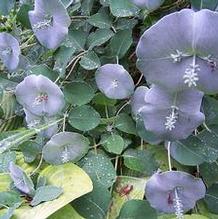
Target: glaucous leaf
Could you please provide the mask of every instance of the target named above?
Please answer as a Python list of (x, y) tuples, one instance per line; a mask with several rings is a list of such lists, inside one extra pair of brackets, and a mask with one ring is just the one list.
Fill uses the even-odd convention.
[(68, 33), (68, 28), (70, 24), (71, 21), (66, 9), (65, 8), (61, 1), (57, 0), (49, 0), (45, 1), (41, 0), (35, 0), (35, 7), (33, 11), (29, 11), (29, 19), (33, 30), (37, 38), (42, 45), (49, 49), (55, 49), (60, 46), (60, 45), (63, 41)]
[(21, 203), (22, 201), (19, 193), (14, 192), (10, 191), (5, 192), (7, 191), (3, 192), (0, 192), (0, 203), (1, 207), (3, 206), (12, 207), (17, 204)]
[(217, 206), (218, 204), (218, 184), (216, 184), (218, 183), (214, 184), (208, 188), (206, 193), (205, 200), (209, 209), (212, 213), (218, 214)]
[(62, 188), (50, 185), (46, 185), (48, 186), (43, 186), (38, 188), (35, 192), (35, 194), (31, 202), (31, 206), (36, 206), (43, 202), (51, 201), (59, 197), (63, 192)]
[(80, 64), (84, 69), (89, 70), (93, 70), (99, 67), (100, 67), (101, 63), (99, 58), (95, 52), (94, 51), (90, 51), (83, 56), (82, 57), (79, 63), (80, 63)]
[(133, 80), (130, 75), (123, 67), (123, 66), (116, 64), (107, 64), (102, 66), (96, 71), (95, 78), (97, 85), (100, 91), (105, 94), (108, 98), (115, 99), (124, 99), (129, 97), (134, 91), (134, 84)]
[(158, 8), (163, 4), (164, 0), (131, 0), (133, 3), (139, 7), (144, 9), (148, 9), (150, 11), (156, 10)]
[(0, 173), (8, 172), (9, 163), (11, 162), (15, 162), (16, 160), (16, 153), (13, 151), (7, 151), (9, 152), (1, 153), (0, 156)]
[(71, 132), (60, 132), (52, 137), (46, 144), (43, 148), (43, 157), (45, 161), (51, 164), (56, 165), (68, 162), (75, 162), (79, 160), (88, 152), (89, 140), (82, 135), (77, 133)]
[(156, 173), (147, 181), (146, 188), (146, 197), (152, 207), (159, 211), (167, 213), (172, 213), (181, 211), (186, 212), (191, 209), (195, 206), (197, 200), (204, 198), (206, 192), (206, 188), (203, 182), (200, 178), (196, 178), (193, 176), (187, 173), (179, 171), (168, 171), (161, 173)]
[(124, 141), (122, 137), (119, 135), (113, 134), (108, 137), (108, 136), (101, 140), (102, 142), (102, 144), (105, 149), (106, 150), (110, 153), (119, 154), (121, 154), (124, 148)]

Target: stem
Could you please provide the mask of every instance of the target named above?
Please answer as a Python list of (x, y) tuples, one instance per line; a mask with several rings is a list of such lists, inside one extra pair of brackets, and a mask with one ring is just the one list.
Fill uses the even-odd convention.
[(123, 109), (128, 105), (129, 105), (130, 101), (128, 101), (117, 111), (116, 116), (118, 116)]
[(141, 75), (135, 86), (136, 87), (139, 85), (143, 77), (143, 74), (141, 74)]
[(169, 140), (167, 144), (168, 158), (168, 162), (169, 170), (172, 171), (172, 167), (171, 160), (170, 151), (171, 143)]
[(42, 164), (43, 160), (43, 156), (42, 154), (38, 165), (33, 171), (30, 175), (31, 176), (33, 176), (40, 168)]

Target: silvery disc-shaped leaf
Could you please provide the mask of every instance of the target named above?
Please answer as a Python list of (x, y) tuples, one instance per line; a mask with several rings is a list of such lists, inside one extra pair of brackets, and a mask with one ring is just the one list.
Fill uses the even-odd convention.
[(139, 86), (141, 87), (137, 87), (134, 93), (134, 94), (131, 99), (131, 106), (133, 115), (136, 116), (141, 112), (143, 108), (146, 103), (145, 100), (145, 96), (147, 92), (150, 89), (144, 86)]
[(217, 13), (205, 9), (195, 13), (192, 9), (185, 9), (166, 16), (160, 20), (154, 25), (144, 32), (138, 44), (136, 54), (137, 52), (138, 61), (137, 66), (150, 83), (159, 84), (172, 90), (181, 90), (190, 87), (196, 87), (201, 90), (208, 93), (218, 93), (217, 58), (218, 47), (213, 45), (218, 45), (218, 41), (216, 36), (218, 15)]
[(176, 207), (180, 207), (183, 212), (186, 212), (194, 207), (197, 200), (204, 198), (206, 192), (206, 188), (202, 180), (191, 175), (187, 173), (179, 171), (169, 171), (161, 173), (156, 173), (147, 181), (146, 188), (146, 199), (148, 200), (152, 207), (162, 212), (169, 213), (173, 213), (177, 211)]
[(150, 11), (152, 11), (158, 8), (163, 4), (164, 0), (131, 0), (135, 5), (141, 8), (145, 8), (149, 10)]
[(68, 33), (68, 28), (70, 24), (70, 18), (67, 12), (67, 11), (61, 1), (57, 0), (35, 0), (35, 7), (33, 11), (29, 11), (29, 19), (33, 30), (37, 38), (41, 44), (49, 49), (55, 49), (60, 46), (60, 45), (67, 35)]
[(14, 70), (18, 67), (19, 61), (19, 57), (21, 53), (20, 46), (19, 48), (19, 43), (16, 38), (12, 36), (12, 35), (5, 32), (1, 33), (0, 34), (0, 58), (3, 63), (9, 71), (13, 71)]
[[(26, 115), (25, 118), (28, 128), (32, 129), (37, 128), (37, 126), (44, 124), (49, 124), (52, 120), (54, 118), (47, 117), (43, 117), (37, 116), (28, 111), (29, 110), (24, 109), (25, 115)], [(45, 138), (50, 138), (55, 134), (58, 132), (58, 123), (55, 124), (47, 129), (42, 131), (38, 133), (39, 135)]]
[(34, 189), (34, 185), (32, 181), (27, 175), (20, 167), (16, 165), (12, 162), (10, 162), (9, 167), (9, 173), (13, 181), (16, 188), (22, 192), (27, 194), (31, 196), (33, 195), (35, 190)]
[(95, 77), (97, 85), (100, 91), (105, 94), (108, 98), (115, 99), (124, 99), (129, 97), (134, 91), (134, 84), (133, 80), (130, 75), (123, 67), (123, 66), (116, 64), (108, 64), (101, 66), (96, 72), (96, 73)]
[(79, 160), (87, 153), (89, 145), (89, 142), (87, 138), (80, 134), (72, 132), (62, 132), (53, 136), (47, 143), (43, 148), (43, 151), (42, 151), (45, 161), (51, 164), (56, 165), (64, 163), (71, 161), (75, 162)]
[(30, 75), (25, 78), (22, 82), (17, 85), (15, 93), (18, 102), (26, 109), (33, 114), (37, 116), (53, 116), (60, 112), (63, 109), (65, 101), (64, 100), (64, 96), (61, 90), (56, 84), (46, 77), (41, 75)]
[(200, 110), (203, 94), (202, 92), (192, 89), (182, 91), (174, 93), (171, 93), (163, 88), (155, 85), (145, 94), (145, 101), (146, 103), (143, 108), (140, 115), (144, 121), (145, 128), (149, 131), (153, 132), (158, 137), (163, 140), (169, 140), (169, 141), (187, 138), (197, 127), (203, 123), (205, 118), (204, 114), (200, 112)]

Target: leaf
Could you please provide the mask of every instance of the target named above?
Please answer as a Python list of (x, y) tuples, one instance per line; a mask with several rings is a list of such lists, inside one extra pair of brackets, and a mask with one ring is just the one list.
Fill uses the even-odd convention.
[(117, 100), (110, 99), (107, 97), (102, 93), (97, 93), (94, 97), (93, 101), (92, 102), (99, 105), (110, 106), (114, 106), (117, 102)]
[(70, 204), (69, 204), (65, 206), (53, 214), (49, 217), (47, 218), (50, 219), (61, 219), (59, 218), (64, 219), (85, 219), (81, 216), (80, 216)]
[(129, 115), (125, 113), (121, 113), (116, 120), (115, 125), (115, 127), (121, 131), (123, 131), (123, 132), (136, 135), (136, 126), (133, 120)]
[(79, 63), (80, 63), (81, 67), (82, 67), (87, 70), (93, 70), (99, 67), (100, 67), (101, 63), (99, 58), (95, 52), (93, 51), (88, 51), (88, 53), (87, 53), (83, 56), (82, 57)]
[(87, 105), (83, 105), (75, 108), (70, 111), (69, 116), (69, 120), (68, 120), (71, 126), (79, 130), (84, 131), (88, 131), (93, 129), (99, 125), (100, 123), (100, 114), (96, 111), (92, 107)]
[(191, 3), (194, 8), (199, 10), (205, 8), (212, 10), (215, 10), (218, 5), (218, 1), (216, 0), (191, 0)]
[(157, 219), (157, 215), (156, 210), (153, 209), (148, 202), (149, 201), (139, 200), (129, 200), (131, 201), (127, 201), (123, 206), (117, 219), (135, 218), (140, 219), (144, 219), (146, 214), (146, 216), (147, 218), (152, 219)]
[(9, 151), (11, 152), (6, 152), (2, 154), (0, 154), (0, 173), (7, 172), (8, 172), (8, 167), (10, 162), (15, 162), (16, 158), (16, 154), (17, 153), (13, 152)]
[(107, 188), (111, 187), (114, 182), (115, 182), (116, 176), (116, 172), (113, 165), (109, 159), (105, 156), (100, 154), (94, 155), (95, 154), (90, 154), (83, 159), (83, 164), (82, 162), (81, 166), (87, 173), (91, 178), (94, 181), (92, 182), (97, 182), (101, 184)]
[(99, 29), (89, 35), (88, 39), (87, 44), (89, 48), (89, 50), (93, 49), (94, 47), (99, 46), (103, 44), (109, 40), (114, 34), (113, 31), (112, 31), (108, 29)]
[(218, 202), (218, 184), (213, 184), (212, 186), (208, 188), (206, 193), (205, 200), (209, 209), (209, 211), (211, 211), (213, 213), (218, 214), (218, 208), (217, 210)]
[(63, 192), (62, 188), (50, 185), (46, 185), (48, 186), (43, 186), (38, 188), (36, 191), (34, 196), (31, 202), (32, 207), (33, 206), (36, 206), (40, 204), (42, 202), (44, 202), (51, 201), (59, 197)]
[[(193, 214), (191, 215), (184, 215), (184, 219), (209, 219), (209, 218), (202, 215), (197, 214)], [(176, 217), (171, 218), (174, 219), (176, 219)]]
[[(118, 176), (115, 184), (113, 188), (112, 197), (112, 204), (108, 213), (109, 217), (108, 219), (112, 219), (117, 218), (123, 205), (126, 201), (134, 199), (142, 200), (144, 197), (145, 191), (146, 179), (142, 178), (136, 178), (128, 176)], [(128, 194), (126, 194), (125, 195), (124, 190), (128, 188)]]
[(158, 169), (158, 165), (154, 158), (154, 155), (150, 152), (147, 150), (143, 150), (129, 149), (125, 151), (123, 155), (124, 159), (124, 165), (130, 169), (140, 172), (146, 175), (146, 176), (150, 176)]
[(112, 134), (112, 135), (101, 140), (102, 142), (102, 144), (105, 149), (106, 150), (110, 153), (119, 154), (121, 154), (124, 148), (124, 141), (122, 137), (118, 135)]
[(30, 29), (31, 27), (31, 25), (29, 19), (28, 12), (32, 9), (34, 8), (29, 4), (22, 4), (22, 5), (19, 10), (17, 14), (17, 21), (19, 21), (22, 25), (22, 26), (27, 28)]
[(0, 192), (0, 204), (1, 208), (3, 206), (13, 207), (16, 204), (18, 204), (22, 202), (21, 197), (20, 199), (20, 194), (15, 192), (11, 192), (10, 191), (6, 192)]
[(91, 16), (90, 17), (87, 21), (88, 21), (88, 23), (96, 27), (104, 29), (111, 28), (112, 24), (112, 20), (108, 14), (106, 10), (103, 10)]
[(85, 82), (72, 82), (64, 87), (64, 95), (66, 99), (70, 104), (75, 105), (81, 106), (82, 105), (89, 103), (93, 98), (95, 94), (95, 92), (93, 88), (88, 84)]
[(131, 0), (122, 0), (116, 1), (118, 0), (110, 0), (110, 9), (112, 14), (116, 17), (126, 17), (135, 16), (139, 13), (139, 9), (131, 2), (129, 1)]
[(110, 193), (103, 185), (94, 183), (94, 188), (92, 192), (78, 199), (73, 202), (73, 206), (76, 210), (78, 212), (85, 218), (88, 219), (93, 219), (91, 218), (97, 219), (101, 219), (105, 218), (107, 211), (109, 207), (110, 201), (111, 196)]
[(15, 213), (16, 219), (45, 219), (75, 199), (91, 191), (92, 189), (92, 183), (90, 179), (85, 172), (75, 165), (71, 163), (57, 166), (49, 166), (43, 170), (40, 174), (41, 176), (45, 176), (49, 185), (57, 186), (62, 188), (64, 192), (59, 198), (52, 201), (43, 203), (37, 206), (32, 208), (28, 206), (23, 207), (18, 209)]
[(10, 175), (5, 173), (1, 173), (0, 176), (0, 192), (9, 191), (10, 189), (10, 185), (12, 181)]
[(132, 35), (132, 31), (130, 30), (120, 30), (120, 31), (116, 33), (110, 41), (110, 45), (111, 55), (113, 55), (115, 57), (119, 57), (119, 59), (123, 58), (131, 46), (133, 42)]
[(0, 9), (0, 14), (3, 15), (8, 15), (10, 11), (13, 7), (15, 3), (15, 0), (1, 0)]
[(138, 22), (138, 20), (134, 18), (133, 19), (125, 18), (119, 18), (117, 21), (116, 25), (116, 29), (119, 30), (133, 29), (137, 24)]
[(210, 126), (211, 131), (203, 130), (199, 135), (195, 136), (191, 136), (187, 139), (186, 140), (178, 141), (172, 144), (171, 149), (171, 156), (179, 162), (185, 165), (192, 165), (190, 166), (198, 165), (204, 162), (215, 162), (218, 157), (218, 146), (217, 142), (218, 138), (218, 127), (216, 126)]

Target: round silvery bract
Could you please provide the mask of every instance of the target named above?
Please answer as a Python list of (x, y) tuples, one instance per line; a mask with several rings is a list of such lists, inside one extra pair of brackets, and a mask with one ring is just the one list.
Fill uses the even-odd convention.
[(62, 164), (68, 162), (75, 162), (79, 160), (88, 152), (89, 142), (87, 138), (80, 134), (72, 132), (62, 132), (53, 136), (46, 144), (43, 148), (43, 157), (45, 161), (51, 164), (56, 165)]
[(135, 5), (141, 8), (148, 9), (150, 11), (156, 10), (158, 8), (163, 4), (164, 0), (131, 0)]
[(101, 66), (96, 72), (95, 77), (97, 85), (100, 91), (105, 94), (108, 98), (115, 99), (124, 99), (129, 97), (134, 91), (134, 84), (133, 80), (128, 72), (124, 69), (122, 65), (114, 64), (108, 64)]
[(131, 99), (131, 106), (133, 115), (136, 116), (141, 112), (145, 104), (146, 104), (145, 99), (146, 94), (149, 89), (145, 86), (139, 86), (141, 87), (137, 87)]
[(185, 212), (193, 208), (198, 200), (204, 198), (206, 192), (206, 188), (202, 180), (191, 175), (187, 173), (179, 171), (169, 171), (161, 173), (156, 173), (147, 181), (145, 190), (146, 198), (149, 202), (151, 206), (161, 212), (169, 213), (173, 213), (176, 211), (175, 206), (175, 192), (177, 192), (178, 197), (178, 201), (180, 202), (182, 210)]
[(216, 34), (218, 30), (218, 13), (205, 9), (195, 12), (190, 9), (185, 9), (178, 12), (173, 13), (164, 17), (154, 25), (144, 32), (139, 41), (136, 51), (138, 59), (137, 66), (139, 69), (150, 83), (158, 84), (172, 90), (177, 91), (189, 88), (197, 88), (207, 93), (218, 93), (218, 71), (217, 67), (218, 41)]
[(9, 71), (13, 71), (14, 70), (18, 67), (19, 61), (19, 57), (21, 53), (18, 40), (10, 34), (6, 33), (7, 32), (3, 32), (1, 33), (0, 34), (0, 58), (3, 63)]
[(141, 117), (144, 121), (145, 128), (149, 131), (153, 132), (156, 135), (161, 139), (171, 141), (187, 138), (196, 128), (204, 122), (205, 118), (204, 114), (200, 112), (200, 109), (203, 96), (202, 92), (192, 89), (190, 89), (178, 92), (172, 93), (161, 87), (154, 84), (151, 89), (146, 93), (145, 98), (146, 103), (140, 113)]
[[(24, 109), (25, 114), (25, 118), (28, 128), (35, 129), (37, 129), (37, 126), (44, 125), (50, 125), (50, 122), (54, 122), (54, 119), (56, 118), (48, 117), (43, 117), (37, 116), (28, 111), (29, 110)], [(55, 124), (46, 129), (39, 132), (38, 134), (43, 137), (46, 138), (50, 138), (55, 134), (58, 132), (58, 123), (55, 123)]]
[(57, 0), (35, 0), (35, 7), (33, 11), (29, 11), (29, 19), (33, 30), (37, 38), (42, 45), (49, 49), (55, 49), (60, 46), (60, 45), (68, 34), (68, 28), (71, 22), (70, 18), (66, 9), (61, 1)]
[(64, 97), (64, 96), (61, 90), (56, 84), (46, 77), (41, 75), (32, 75), (25, 77), (25, 78), (22, 82), (17, 85), (15, 93), (17, 101), (26, 109), (33, 114), (37, 116), (49, 116), (49, 117), (53, 116), (57, 114), (63, 109), (65, 104)]

